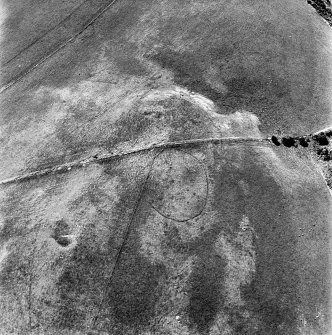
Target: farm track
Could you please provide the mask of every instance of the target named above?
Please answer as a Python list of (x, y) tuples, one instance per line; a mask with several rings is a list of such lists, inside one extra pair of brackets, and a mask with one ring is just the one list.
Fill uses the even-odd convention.
[[(120, 152), (105, 154), (97, 157), (93, 156), (83, 160), (74, 161), (67, 163), (13, 177), (0, 181), (0, 185), (8, 184), (39, 177), (53, 173), (61, 173), (69, 171), (73, 168), (85, 167), (87, 164), (100, 163), (112, 159), (118, 159), (133, 154), (137, 154), (159, 148), (172, 148), (193, 145), (197, 145), (210, 142), (213, 143), (225, 143), (229, 144), (242, 143), (272, 143), (271, 138), (260, 139), (254, 138), (209, 138), (205, 139), (199, 139), (177, 142), (173, 142), (157, 144), (153, 144), (147, 147), (124, 152)], [(57, 47), (39, 60), (26, 68), (6, 84), (0, 88), (0, 94), (21, 80), (27, 75), (57, 53), (80, 35), (114, 4), (118, 1), (112, 0), (99, 7), (89, 20), (85, 23), (81, 29), (72, 35)], [(24, 48), (17, 54), (5, 62), (3, 65), (8, 65), (18, 58), (35, 45), (53, 32), (59, 29), (73, 18), (73, 16), (79, 12), (91, 0), (85, 0), (77, 6), (62, 20), (57, 24), (48, 30), (30, 44)], [(313, 6), (322, 17), (330, 23), (330, 21), (325, 17), (327, 12), (327, 5), (322, 6), (323, 1), (307, 1), (309, 5)], [(323, 12), (318, 9), (322, 7), (326, 8)], [(330, 13), (332, 11), (328, 8)]]
[(76, 13), (78, 9), (82, 7), (83, 5), (89, 1), (90, 0), (86, 0), (81, 3), (81, 4), (77, 6), (71, 11), (69, 15), (68, 15), (57, 24), (49, 29), (45, 32), (42, 34), (31, 43), (18, 52), (15, 56), (12, 57), (8, 60), (3, 63), (2, 66), (4, 66), (10, 63), (21, 55), (27, 50), (29, 49), (42, 39), (47, 35), (63, 24), (67, 21), (72, 17), (74, 13)]
[(115, 151), (108, 154), (96, 155), (83, 160), (79, 160), (36, 171), (13, 177), (0, 181), (0, 185), (9, 184), (29, 180), (51, 174), (57, 174), (67, 172), (74, 168), (81, 168), (90, 164), (107, 162), (113, 159), (120, 159), (130, 155), (142, 153), (157, 149), (184, 148), (182, 147), (194, 146), (209, 143), (218, 144), (222, 143), (233, 144), (249, 143), (270, 144), (271, 140), (267, 138), (262, 139), (254, 138), (227, 137), (225, 138), (216, 138), (194, 139), (174, 142), (160, 143), (153, 144), (149, 146), (128, 151)]
[[(0, 88), (0, 94), (2, 93), (20, 81), (26, 76), (41, 65), (48, 59), (55, 55), (61, 50), (66, 47), (69, 43), (73, 41), (89, 27), (103, 14), (114, 4), (119, 0), (112, 0), (99, 7), (97, 11), (93, 15), (83, 26), (81, 29), (72, 35), (62, 43), (46, 55), (30, 65), (24, 70), (20, 72)], [(48, 31), (48, 32), (39, 38), (32, 44), (21, 51), (15, 56), (6, 63), (7, 64), (12, 63), (10, 62), (22, 55), (26, 51), (27, 51), (34, 45), (59, 27), (60, 28), (73, 14), (77, 12), (79, 8), (91, 0), (87, 0), (75, 9), (77, 10), (70, 13), (71, 14), (56, 26)]]
[[(0, 185), (15, 183), (40, 177), (50, 174), (61, 173), (67, 172), (74, 168), (80, 168), (90, 164), (107, 162), (113, 159), (120, 159), (130, 155), (148, 152), (157, 149), (161, 149), (163, 150), (173, 148), (180, 148), (194, 146), (208, 143), (217, 144), (226, 144), (230, 145), (235, 144), (259, 144), (276, 145), (273, 140), (273, 137), (261, 138), (239, 137), (204, 138), (192, 139), (188, 140), (158, 143), (154, 143), (146, 147), (133, 149), (133, 150), (126, 151), (116, 150), (107, 154), (104, 154), (91, 156), (83, 160), (78, 160), (62, 164), (28, 173), (5, 179), (0, 181)], [(295, 143), (300, 138), (309, 138), (314, 141), (316, 135), (323, 135), (327, 141), (327, 136), (323, 133), (330, 134), (332, 131), (330, 126), (322, 131), (314, 133), (316, 134), (305, 135), (297, 137), (292, 137)]]
[[(101, 6), (94, 14), (90, 20), (81, 29), (66, 40), (46, 55), (36, 62), (32, 64), (9, 81), (0, 88), (0, 94), (5, 91), (18, 82), (35, 69), (42, 65), (46, 60), (50, 58), (56, 54), (74, 40), (81, 34), (90, 26), (118, 0), (113, 0)], [(24, 48), (14, 56), (8, 60), (3, 63), (2, 66), (8, 65), (27, 51), (37, 43), (43, 40), (43, 38), (48, 36), (52, 32), (59, 28), (71, 19), (71, 17), (81, 9), (86, 3), (90, 2), (90, 0), (84, 0), (80, 5), (76, 6), (74, 10), (67, 16), (56, 25), (48, 30), (30, 44)], [(307, 1), (309, 5), (313, 6), (316, 10), (319, 15), (322, 16), (331, 26), (332, 18), (332, 12), (323, 1), (319, 0), (320, 1)]]

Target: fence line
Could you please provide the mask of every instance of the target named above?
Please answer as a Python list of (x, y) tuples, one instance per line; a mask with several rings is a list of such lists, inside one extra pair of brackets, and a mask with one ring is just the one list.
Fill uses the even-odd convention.
[(84, 167), (89, 164), (106, 162), (113, 159), (123, 158), (130, 155), (137, 154), (157, 149), (179, 148), (182, 147), (199, 145), (207, 143), (219, 144), (222, 143), (232, 144), (247, 143), (254, 143), (267, 144), (271, 143), (271, 138), (254, 138), (232, 137), (224, 137), (222, 138), (213, 138), (193, 139), (180, 141), (168, 142), (154, 143), (148, 146), (127, 151), (116, 150), (110, 153), (92, 156), (83, 160), (79, 160), (66, 163), (52, 167), (8, 178), (0, 181), (0, 185), (10, 184), (40, 177), (50, 174), (61, 173), (67, 172), (74, 168)]

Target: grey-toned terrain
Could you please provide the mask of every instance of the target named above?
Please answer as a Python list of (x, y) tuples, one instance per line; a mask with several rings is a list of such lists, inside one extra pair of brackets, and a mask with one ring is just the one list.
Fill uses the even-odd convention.
[(269, 138), (274, 134), (280, 137), (315, 133), (331, 126), (331, 57), (332, 29), (305, 1), (141, 0), (32, 1), (4, 0), (1, 14), (0, 177), (0, 334), (229, 335), (331, 335), (331, 195), (323, 175), (329, 169), (312, 154), (323, 146), (312, 141), (309, 147), (274, 145)]

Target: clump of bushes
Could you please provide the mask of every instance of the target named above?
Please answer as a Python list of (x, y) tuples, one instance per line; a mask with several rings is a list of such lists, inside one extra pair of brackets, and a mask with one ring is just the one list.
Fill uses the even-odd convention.
[(309, 137), (301, 136), (300, 138), (299, 136), (298, 142), (299, 140), (299, 145), (301, 145), (303, 147), (308, 147), (309, 144), (308, 143), (310, 142), (310, 138)]
[(290, 148), (291, 147), (296, 147), (299, 145), (303, 147), (308, 147), (308, 142), (312, 141), (321, 146), (326, 146), (330, 143), (328, 138), (332, 136), (332, 129), (324, 132), (320, 132), (319, 134), (300, 136), (288, 136), (282, 137), (280, 140), (278, 137), (274, 135), (271, 138), (271, 142), (277, 146), (279, 146), (282, 144), (286, 147)]
[(317, 134), (312, 137), (314, 141), (315, 141), (320, 145), (328, 145), (329, 143), (328, 139), (325, 133), (323, 132), (319, 133), (321, 134)]
[(276, 145), (276, 146), (280, 146), (281, 144), (276, 136), (273, 135), (271, 138), (272, 143)]
[(293, 147), (297, 146), (296, 139), (292, 137), (288, 136), (287, 137), (283, 137), (282, 140), (282, 144), (287, 147)]
[(330, 150), (326, 147), (322, 148), (318, 148), (317, 151), (316, 151), (319, 156), (325, 161), (330, 161), (332, 158), (332, 151)]

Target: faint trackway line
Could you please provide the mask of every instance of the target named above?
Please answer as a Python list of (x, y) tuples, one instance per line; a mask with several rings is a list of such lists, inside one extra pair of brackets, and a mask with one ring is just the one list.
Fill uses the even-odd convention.
[(27, 50), (33, 46), (38, 42), (41, 40), (51, 32), (53, 31), (68, 20), (75, 12), (85, 4), (88, 0), (86, 0), (84, 1), (73, 9), (67, 16), (54, 26), (49, 29), (34, 40), (28, 45), (19, 51), (16, 55), (12, 57), (8, 60), (3, 63), (3, 67), (4, 66), (8, 64), (14, 60)]
[(67, 172), (74, 168), (79, 168), (84, 167), (89, 164), (106, 162), (110, 160), (150, 151), (156, 149), (181, 148), (181, 147), (192, 146), (208, 143), (218, 144), (223, 143), (232, 144), (247, 143), (245, 144), (251, 143), (270, 144), (271, 142), (270, 138), (253, 138), (231, 137), (225, 137), (223, 138), (213, 138), (193, 139), (181, 141), (155, 143), (146, 147), (133, 149), (134, 150), (124, 151), (116, 150), (110, 153), (106, 154), (97, 155), (81, 160), (74, 161), (52, 167), (13, 177), (0, 181), (0, 185), (10, 184), (40, 177), (50, 174), (61, 173)]
[[(150, 164), (147, 165), (148, 171), (140, 189), (137, 199), (135, 203), (131, 217), (125, 228), (120, 247), (118, 248), (115, 256), (115, 260), (110, 274), (107, 279), (107, 283), (112, 283), (113, 278), (116, 271), (122, 254), (127, 241), (129, 237), (132, 226), (134, 221), (144, 193), (146, 189), (146, 186), (153, 168), (154, 163), (158, 156), (162, 153), (164, 149), (162, 149), (156, 153), (152, 159)], [(97, 314), (93, 317), (90, 328), (88, 329), (93, 330), (95, 327), (97, 322), (104, 303), (107, 295), (107, 285), (105, 291), (104, 289), (104, 294), (99, 304)]]
[(107, 4), (100, 7), (89, 21), (85, 24), (81, 30), (76, 33), (55, 49), (43, 58), (30, 66), (25, 70), (18, 74), (16, 77), (0, 88), (0, 94), (2, 93), (15, 84), (21, 80), (35, 69), (42, 64), (48, 59), (67, 46), (71, 42), (74, 40), (81, 34), (90, 26), (104, 13), (115, 3), (119, 0), (113, 0)]

